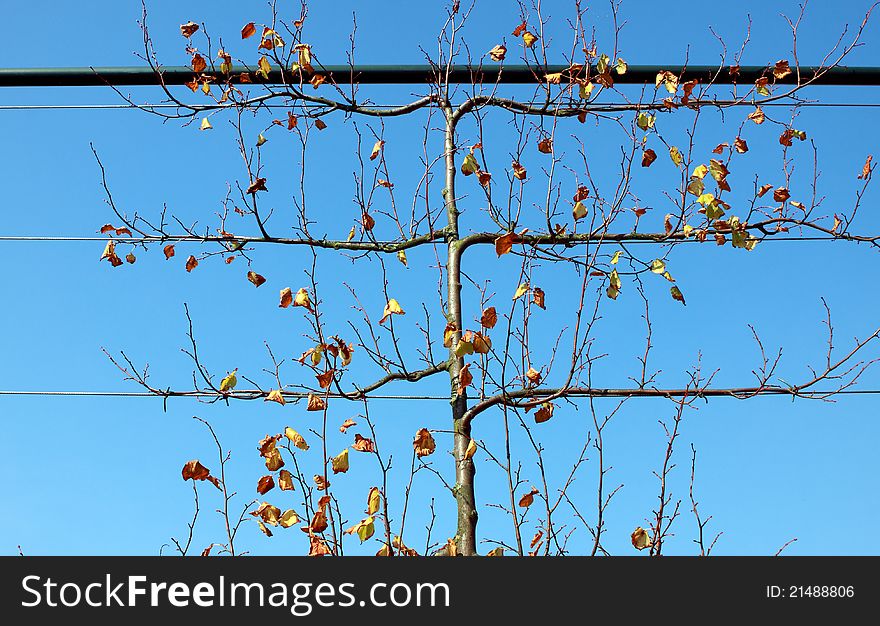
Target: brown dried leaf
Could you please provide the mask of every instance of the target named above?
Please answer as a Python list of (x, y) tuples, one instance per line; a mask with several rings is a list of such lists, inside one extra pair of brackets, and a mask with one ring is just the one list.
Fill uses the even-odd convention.
[(255, 24), (252, 22), (247, 24), (242, 28), (241, 33), (241, 38), (246, 39), (252, 36), (256, 33), (256, 29)]
[(519, 507), (526, 508), (531, 506), (534, 500), (534, 495), (539, 493), (538, 489), (532, 487), (531, 491), (523, 495), (520, 499), (518, 503)]
[(483, 328), (492, 329), (496, 325), (498, 317), (495, 307), (489, 307), (483, 311), (481, 316), (480, 323)]
[(257, 492), (262, 495), (266, 494), (269, 491), (275, 487), (275, 483), (273, 478), (271, 475), (267, 475), (260, 478), (258, 482), (257, 488)]
[(431, 433), (425, 428), (421, 428), (417, 433), (413, 443), (415, 451), (418, 457), (422, 457), (430, 455), (435, 451), (436, 445)]
[(188, 39), (199, 30), (200, 26), (196, 23), (190, 21), (180, 26), (180, 31), (182, 36)]
[(190, 255), (186, 262), (185, 266), (186, 272), (190, 272), (194, 269), (199, 265), (199, 261), (192, 255)]
[(265, 283), (266, 280), (263, 276), (252, 271), (248, 271), (247, 275), (247, 279), (253, 284), (258, 287)]
[(293, 297), (291, 289), (288, 287), (280, 290), (280, 301), (279, 308), (286, 308), (290, 306), (293, 301)]
[(370, 439), (362, 437), (360, 434), (355, 434), (355, 440), (352, 448), (357, 451), (364, 452), (376, 452), (375, 443)]

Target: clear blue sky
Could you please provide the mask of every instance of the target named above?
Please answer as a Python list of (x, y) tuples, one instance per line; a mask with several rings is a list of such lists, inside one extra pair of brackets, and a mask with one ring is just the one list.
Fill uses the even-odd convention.
[[(138, 263), (114, 269), (99, 261), (101, 243), (6, 243), (0, 243), (0, 264), (7, 269), (3, 288), (1, 390), (135, 390), (102, 355), (101, 346), (150, 364), (153, 380), (160, 386), (187, 387), (192, 365), (179, 349), (186, 344), (183, 302), (189, 303), (206, 364), (219, 376), (234, 367), (269, 384), (264, 340), (287, 361), (286, 383), (303, 383), (312, 376), (288, 364), (307, 347), (301, 313), (277, 308), (278, 289), (305, 285), (306, 250), (257, 249), (253, 269), (269, 279), (259, 290), (246, 281), (244, 259), (225, 266), (215, 257), (187, 274), (183, 261), (199, 248), (179, 244), (176, 257), (166, 263), (159, 248), (138, 252)], [(55, 554), (155, 554), (170, 536), (183, 536), (191, 513), (191, 488), (180, 480), (180, 466), (193, 457), (218, 470), (210, 437), (192, 415), (209, 419), (232, 454), (230, 482), (246, 503), (264, 469), (254, 450), (259, 439), (290, 425), (304, 433), (317, 424), (301, 406), (255, 402), (211, 405), (154, 399), (0, 397), (0, 553)], [(880, 426), (876, 396), (848, 396), (835, 404), (767, 398), (745, 402), (714, 400), (686, 414), (672, 475), (673, 496), (684, 500), (668, 553), (693, 554), (694, 523), (686, 509), (691, 441), (698, 448), (697, 488), (702, 514), (714, 516), (706, 532), (723, 531), (717, 554), (770, 554), (796, 536), (789, 554), (878, 554), (866, 533), (880, 513), (874, 487)], [(699, 351), (720, 385), (750, 384), (757, 357), (747, 324), (753, 323), (770, 351), (783, 346), (782, 379), (796, 382), (824, 359), (822, 296), (832, 309), (839, 348), (878, 327), (876, 283), (877, 253), (862, 245), (766, 243), (751, 253), (712, 246), (677, 246), (666, 261), (688, 299), (686, 308), (668, 300), (667, 286), (648, 281), (654, 327), (654, 362), (662, 385), (681, 386)], [(155, 216), (164, 202), (176, 215), (211, 226), (229, 185), (245, 179), (230, 126), (215, 115), (211, 134), (134, 111), (0, 111), (1, 169), (6, 194), (2, 235), (90, 235), (111, 218), (88, 143), (93, 142), (104, 160), (116, 201), (125, 209)], [(631, 64), (715, 63), (721, 53), (710, 26), (736, 50), (752, 15), (752, 42), (742, 63), (763, 64), (792, 58), (789, 30), (780, 13), (796, 16), (795, 1), (716, 3), (709, 9), (631, 0), (622, 4), (621, 55)], [(139, 2), (33, 2), (5, 5), (0, 64), (7, 67), (137, 65)], [(439, 2), (313, 2), (305, 37), (325, 63), (344, 63), (353, 12), (358, 13), (358, 63), (419, 63), (434, 48), (443, 13)], [(608, 509), (606, 547), (613, 554), (633, 554), (628, 534), (652, 514), (663, 442), (657, 419), (672, 415), (667, 401), (632, 401), (605, 434), (611, 484), (625, 484)], [(796, 122), (817, 144), (821, 174), (818, 188), (828, 214), (850, 207), (866, 155), (879, 153), (875, 108), (803, 109)], [(354, 218), (354, 137), (351, 124), (336, 114), (314, 143), (308, 164), (309, 201), (322, 212), (317, 231), (344, 238)], [(271, 18), (264, 2), (150, 2), (150, 24), (161, 60), (170, 66), (187, 63), (178, 24), (202, 20), (237, 55), (255, 62), (254, 45), (239, 42), (242, 24)], [(610, 355), (597, 369), (597, 385), (620, 386), (637, 371), (643, 333), (640, 302), (631, 286), (617, 302), (604, 301), (596, 346)], [(399, 508), (401, 486), (408, 477), (412, 437), (418, 428), (449, 429), (448, 408), (443, 402), (398, 404), (376, 401), (370, 409), (378, 424), (380, 446), (394, 454), (391, 494)], [(353, 341), (347, 322), (358, 318), (343, 280), (356, 285), (374, 314), (383, 307), (376, 262), (351, 263), (330, 254), (319, 255), (319, 277), (329, 326)], [(797, 42), (802, 64), (818, 62), (846, 23), (858, 24), (870, 2), (810, 3)], [(408, 270), (388, 258), (390, 289), (409, 313), (401, 323), (415, 346), (418, 303), (437, 304), (432, 251), (410, 252)], [(563, 481), (588, 429), (588, 412), (561, 404), (552, 420), (534, 429), (551, 457), (551, 492)], [(424, 116), (386, 123), (387, 151), (401, 205), (418, 183)], [(274, 228), (283, 235), (298, 167), (294, 142), (277, 127), (265, 148)], [(733, 177), (746, 200), (754, 174), (777, 182), (782, 158), (775, 126), (745, 127), (751, 151), (736, 160)], [(437, 499), (436, 541), (454, 534), (453, 505), (433, 475), (417, 475), (406, 540), (421, 550), (431, 496)], [(505, 38), (512, 49), (519, 10), (510, 2), (479, 2), (464, 36), (472, 50), (481, 53)], [(546, 265), (535, 270), (549, 300), (538, 358), (545, 358), (572, 310), (572, 275)], [(107, 88), (5, 88), (0, 104), (119, 103)], [(594, 176), (614, 181), (620, 137), (611, 127), (568, 124), (589, 149)], [(353, 524), (377, 476), (374, 459), (352, 452), (352, 470), (332, 480)], [(515, 289), (518, 260), (486, 251), (471, 256), (471, 279), (488, 280), (499, 304)], [(664, 212), (660, 188), (673, 188), (678, 176), (663, 154), (651, 170), (638, 172), (637, 194), (658, 220)], [(248, 521), (238, 544), (256, 554), (304, 553), (304, 536), (294, 528), (267, 539)], [(747, 108), (725, 114), (706, 112), (698, 142), (704, 151), (735, 136)], [(195, 550), (222, 539), (214, 490), (205, 484)], [(480, 452), (477, 494), (481, 503), (505, 501), (501, 476)], [(812, 89), (808, 96), (827, 101), (878, 102), (877, 88)], [(572, 2), (544, 1), (557, 54), (566, 48), (565, 24)], [(594, 454), (571, 491), (591, 518), (595, 489)], [(793, 192), (807, 197), (812, 156), (808, 143), (797, 144)], [(847, 64), (871, 65), (880, 44), (877, 16)], [(609, 3), (594, 2), (587, 15), (604, 49), (610, 45)], [(479, 536), (511, 538), (509, 522), (492, 509), (482, 509)], [(476, 420), (474, 435), (497, 449), (500, 417), (489, 412)], [(489, 113), (487, 137), (501, 147), (511, 140), (510, 116)], [(527, 481), (539, 485), (532, 451), (519, 432), (514, 442)], [(876, 192), (868, 190), (857, 231), (877, 233)], [(449, 436), (439, 434), (434, 466), (452, 482)], [(376, 101), (402, 102), (419, 87), (363, 89)], [(475, 185), (466, 181), (463, 224), (468, 229), (481, 199)], [(400, 385), (391, 392), (445, 393), (442, 379), (416, 387)], [(332, 404), (331, 424), (356, 416), (361, 407)], [(360, 422), (348, 435), (332, 433), (329, 448), (335, 454), (349, 443)], [(264, 113), (245, 127), (254, 138), (272, 119)], [(684, 114), (663, 129), (683, 143)], [(478, 316), (475, 290), (466, 290), (467, 318)], [(863, 388), (880, 388), (880, 373), (872, 370), (861, 380)], [(362, 549), (349, 539), (349, 553), (372, 553), (380, 547), (375, 539)], [(581, 529), (571, 539), (574, 553), (583, 550), (587, 534)], [(155, 99), (156, 89), (131, 90), (137, 99)], [(464, 126), (461, 145), (473, 143), (473, 126)], [(266, 499), (280, 505), (290, 497), (275, 490)], [(493, 172), (509, 166), (501, 148)], [(531, 150), (527, 167), (540, 168), (539, 154)], [(251, 225), (241, 220), (233, 233), (251, 233)], [(523, 533), (534, 534), (535, 511)], [(361, 382), (376, 375), (364, 366)], [(623, 87), (635, 99), (638, 87)]]

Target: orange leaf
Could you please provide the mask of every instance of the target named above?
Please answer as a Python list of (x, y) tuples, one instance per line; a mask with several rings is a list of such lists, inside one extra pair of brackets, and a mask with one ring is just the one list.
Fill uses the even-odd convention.
[(175, 255), (175, 248), (173, 244), (167, 244), (163, 249), (164, 254), (166, 259), (167, 260), (171, 258)]
[(181, 35), (188, 39), (199, 30), (200, 26), (192, 21), (187, 22), (187, 23), (180, 25), (180, 29)]
[(425, 428), (421, 428), (417, 433), (413, 443), (415, 451), (418, 457), (423, 457), (432, 454), (435, 450), (436, 444), (430, 432)]
[(252, 271), (248, 271), (247, 275), (247, 279), (253, 284), (258, 287), (265, 283), (266, 280), (263, 276)]
[(482, 312), (481, 318), (480, 322), (482, 327), (489, 329), (494, 328), (497, 322), (498, 316), (495, 307), (489, 307)]
[(538, 494), (540, 492), (535, 488), (533, 487), (530, 492), (527, 493), (521, 497), (518, 503), (520, 507), (526, 508), (532, 505), (534, 499), (534, 495)]
[(326, 409), (327, 403), (325, 399), (315, 394), (310, 393), (308, 396), (307, 407), (307, 411), (322, 411)]
[(514, 243), (520, 241), (520, 237), (514, 232), (510, 232), (495, 239), (495, 247), (497, 256), (501, 256), (510, 252)]
[(275, 483), (273, 478), (271, 475), (267, 475), (260, 478), (258, 482), (257, 488), (257, 492), (262, 495), (263, 495), (275, 487)]
[(290, 306), (293, 301), (293, 295), (291, 290), (288, 286), (280, 291), (280, 301), (279, 308), (286, 308)]
[(539, 152), (546, 154), (552, 153), (553, 149), (553, 145), (552, 138), (548, 137), (539, 140), (537, 145)]
[(241, 31), (241, 35), (242, 39), (246, 39), (252, 36), (256, 33), (256, 29), (255, 24), (252, 22), (247, 24), (243, 27)]
[(194, 268), (198, 266), (199, 262), (193, 255), (190, 255), (186, 262), (185, 268), (187, 272), (191, 272)]

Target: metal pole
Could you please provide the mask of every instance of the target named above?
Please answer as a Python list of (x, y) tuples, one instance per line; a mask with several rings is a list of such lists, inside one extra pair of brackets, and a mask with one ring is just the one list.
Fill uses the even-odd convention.
[[(160, 83), (155, 72), (150, 67), (68, 67), (64, 68), (0, 68), (0, 87), (89, 86), (103, 86), (109, 84), (117, 86), (156, 85)], [(351, 67), (344, 65), (333, 65), (319, 68), (318, 72), (331, 76), (339, 84), (349, 84), (352, 79), (361, 84), (414, 84), (434, 82), (436, 70), (428, 65), (368, 65)], [(544, 80), (544, 75), (565, 72), (568, 66), (552, 65), (545, 69), (521, 65), (493, 65), (479, 68), (453, 66), (448, 79), (453, 83), (470, 84), (474, 82), (518, 84), (535, 84)], [(727, 67), (701, 65), (687, 67), (682, 76), (683, 81), (698, 79), (702, 84), (714, 79), (716, 83), (749, 85), (762, 76), (772, 77), (771, 68), (763, 66), (741, 66), (735, 81)], [(880, 86), (880, 67), (839, 67), (830, 68), (816, 83), (822, 85)], [(658, 72), (668, 69), (679, 76), (681, 68), (666, 66), (637, 66), (631, 65), (623, 76), (611, 73), (616, 84), (638, 84), (653, 83)], [(163, 82), (168, 85), (180, 85), (192, 81), (194, 74), (190, 67), (172, 66), (161, 68)], [(240, 74), (247, 73), (253, 83), (282, 84), (282, 74), (277, 68), (270, 72), (268, 81), (256, 76), (254, 69), (235, 65), (230, 73), (233, 83), (240, 83)], [(811, 66), (801, 66), (800, 71), (802, 81), (813, 77), (819, 68)], [(794, 84), (797, 78), (794, 73), (777, 82), (783, 84)], [(226, 76), (217, 72), (207, 72), (221, 82), (225, 82)], [(287, 81), (295, 77), (288, 72)]]

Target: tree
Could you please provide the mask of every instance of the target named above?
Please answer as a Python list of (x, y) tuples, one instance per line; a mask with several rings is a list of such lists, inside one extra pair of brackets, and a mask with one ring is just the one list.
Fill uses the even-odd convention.
[[(233, 132), (244, 176), (229, 189), (223, 210), (210, 226), (191, 225), (177, 216), (148, 217), (120, 208), (103, 179), (115, 221), (101, 228), (109, 238), (101, 258), (116, 268), (137, 259), (126, 247), (157, 248), (172, 260), (179, 241), (205, 245), (184, 262), (188, 273), (207, 260), (247, 261), (247, 279), (258, 289), (267, 279), (256, 271), (252, 253), (262, 245), (306, 251), (305, 280), (280, 289), (279, 308), (293, 309), (307, 326), (297, 367), (288, 373), (267, 342), (270, 366), (265, 377), (204, 362), (189, 308), (187, 353), (195, 364), (192, 389), (157, 385), (123, 353), (109, 356), (126, 377), (160, 398), (195, 397), (207, 402), (258, 401), (304, 404), (320, 423), (308, 423), (321, 445), (308, 456), (307, 436), (290, 427), (261, 441), (258, 449), (268, 471), (256, 491), (298, 491), (298, 506), (248, 503), (237, 518), (230, 514), (225, 463), (229, 457), (210, 425), (219, 453), (219, 477), (195, 459), (184, 466), (183, 479), (192, 479), (197, 507), (186, 542), (175, 542), (180, 553), (188, 552), (199, 512), (197, 481), (209, 480), (222, 492), (226, 537), (220, 548), (235, 555), (234, 536), (250, 513), (267, 535), (305, 520), (310, 554), (341, 554), (344, 534), (370, 539), (379, 521), (382, 555), (416, 553), (403, 539), (414, 475), (429, 471), (454, 498), (457, 524), (448, 541), (432, 544), (430, 524), (424, 552), (471, 556), (479, 552), (475, 459), (478, 453), (500, 472), (507, 490), (498, 508), (509, 520), (512, 537), (486, 536), (495, 554), (605, 553), (606, 510), (620, 487), (609, 483), (604, 434), (612, 418), (632, 399), (649, 398), (671, 402), (671, 416), (661, 420), (664, 434), (655, 510), (632, 534), (633, 546), (659, 556), (681, 509), (669, 485), (681, 420), (699, 402), (716, 396), (746, 400), (769, 395), (826, 400), (854, 385), (870, 364), (861, 353), (880, 336), (878, 328), (841, 351), (835, 350), (830, 311), (827, 307), (828, 350), (821, 365), (792, 383), (777, 377), (783, 351), (769, 352), (752, 328), (760, 356), (749, 384), (716, 384), (717, 370), (705, 372), (699, 358), (671, 385), (652, 364), (654, 308), (684, 307), (694, 285), (676, 267), (673, 251), (695, 245), (708, 260), (719, 249), (757, 256), (765, 242), (784, 237), (817, 237), (878, 246), (877, 238), (856, 232), (858, 211), (874, 167), (867, 157), (851, 208), (822, 215), (816, 165), (810, 182), (795, 174), (792, 163), (809, 143), (807, 132), (795, 126), (805, 89), (829, 76), (859, 43), (868, 16), (810, 69), (796, 58), (799, 19), (789, 22), (795, 55), (755, 71), (740, 65), (749, 37), (731, 59), (722, 41), (722, 59), (712, 71), (662, 67), (635, 100), (622, 87), (633, 75), (617, 46), (618, 6), (613, 4), (612, 45), (600, 45), (577, 1), (570, 20), (570, 54), (563, 55), (549, 44), (540, 3), (521, 7), (511, 33), (486, 53), (473, 54), (461, 38), (470, 11), (455, 1), (428, 60), (433, 80), (406, 105), (384, 106), (361, 98), (354, 33), (346, 70), (323, 65), (307, 38), (307, 8), (289, 20), (274, 8), (266, 24), (246, 23), (239, 35), (249, 54), (237, 64), (222, 41), (216, 54), (205, 25), (192, 22), (179, 26), (192, 72), (189, 97), (167, 82), (143, 15), (144, 56), (172, 110), (138, 105), (150, 113), (210, 132)], [(391, 457), (382, 453), (370, 404), (383, 390), (448, 376), (450, 429), (413, 428), (412, 462), (402, 495), (388, 494)], [(330, 124), (351, 128), (358, 166), (354, 176), (356, 214), (352, 221), (311, 209), (309, 180), (310, 151)], [(591, 429), (562, 486), (550, 487), (546, 468), (558, 465), (534, 433), (562, 407), (587, 410)], [(424, 119), (420, 169), (403, 206), (385, 127), (416, 115)], [(339, 502), (331, 484), (349, 469), (349, 452), (375, 455), (381, 484), (367, 492), (365, 516), (347, 529), (349, 516), (361, 503)], [(299, 159), (291, 222), (267, 205), (275, 182), (263, 146), (276, 140), (293, 143)], [(622, 374), (617, 368), (621, 346), (602, 346), (602, 320), (632, 306), (643, 322), (637, 372)], [(344, 330), (329, 326), (326, 311), (342, 307), (319, 276), (319, 258), (346, 254), (356, 272), (342, 282), (359, 319)], [(394, 278), (415, 254), (435, 254), (437, 303), (421, 300)], [(358, 421), (370, 431), (334, 457), (330, 447), (334, 404), (356, 406), (360, 417), (340, 423), (343, 435)], [(733, 174), (748, 151), (776, 144), (781, 152), (781, 172), (756, 172), (752, 184)], [(595, 515), (586, 516), (568, 491), (590, 455), (595, 454)], [(705, 110), (726, 112), (735, 122), (714, 127), (730, 136), (709, 151), (700, 133)], [(523, 479), (510, 427), (518, 425), (535, 458), (538, 488)], [(426, 458), (441, 449), (434, 436), (451, 437), (453, 480)], [(691, 456), (690, 509), (697, 523), (700, 554), (711, 552), (693, 490), (696, 449)], [(505, 93), (505, 69), (514, 57), (525, 66), (526, 86)], [(608, 144), (598, 154), (584, 137), (590, 132), (603, 142), (616, 135), (616, 174), (608, 175)], [(490, 446), (476, 432), (491, 413), (500, 418)], [(380, 287), (375, 294), (360, 288), (363, 267), (375, 270)], [(532, 540), (521, 533), (536, 501), (541, 509)], [(767, 111), (774, 104), (789, 104), (790, 118), (776, 118)], [(577, 527), (590, 538), (574, 549), (567, 543)], [(615, 383), (595, 370), (610, 359), (614, 364)], [(338, 203), (338, 189), (319, 190), (323, 202)], [(489, 130), (502, 115), (509, 120), (504, 135)], [(541, 288), (552, 269), (556, 290)], [(304, 466), (311, 461), (317, 469), (312, 480)], [(570, 58), (561, 69), (549, 61)]]

